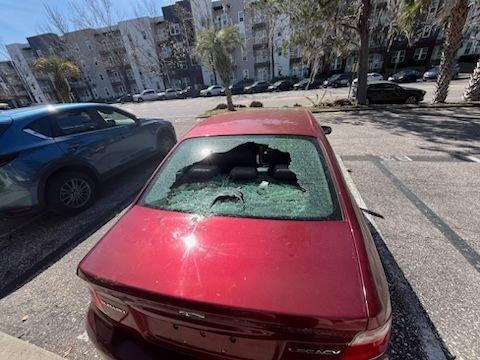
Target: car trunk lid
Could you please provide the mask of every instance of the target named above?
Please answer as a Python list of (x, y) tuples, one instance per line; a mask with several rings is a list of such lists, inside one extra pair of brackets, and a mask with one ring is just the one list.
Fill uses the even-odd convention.
[[(243, 346), (235, 345), (229, 337), (233, 336), (247, 347), (258, 350), (258, 359), (269, 358), (283, 343), (267, 341), (269, 337), (300, 342), (312, 337), (329, 344), (347, 344), (356, 332), (365, 328), (367, 317), (360, 274), (348, 223), (343, 221), (292, 221), (236, 218), (232, 217), (200, 217), (189, 214), (157, 210), (134, 206), (82, 261), (79, 267), (80, 275), (96, 285), (98, 290), (119, 306), (125, 306), (134, 320), (130, 325), (154, 338), (201, 348), (208, 352), (229, 354), (243, 358)], [(202, 331), (214, 341), (206, 343), (201, 336)]]

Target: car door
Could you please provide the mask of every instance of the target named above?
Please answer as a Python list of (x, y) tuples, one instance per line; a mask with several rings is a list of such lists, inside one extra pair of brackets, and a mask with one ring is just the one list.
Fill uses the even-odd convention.
[(113, 131), (105, 127), (96, 114), (91, 109), (81, 109), (77, 110), (63, 111), (52, 116), (52, 124), (55, 142), (64, 153), (66, 158), (70, 160), (78, 160), (86, 162), (93, 166), (101, 176), (118, 166), (118, 158), (114, 156), (108, 151), (112, 144), (116, 143), (122, 140), (123, 136), (121, 131)]
[(382, 103), (383, 101), (382, 96), (382, 92), (380, 88), (380, 84), (369, 84), (367, 87), (367, 96), (369, 99), (371, 103)]
[(402, 87), (395, 84), (387, 84), (386, 93), (388, 93), (389, 99), (389, 103), (404, 103), (406, 95), (405, 91)]
[(155, 91), (151, 90), (147, 90), (149, 91), (145, 91), (143, 97), (146, 100), (152, 100), (156, 98), (156, 96)]
[(116, 157), (120, 166), (127, 164), (127, 163), (147, 156), (153, 153), (156, 149), (156, 134), (152, 133), (148, 127), (142, 126), (139, 120), (132, 115), (117, 109), (106, 107), (99, 107), (94, 111), (101, 119), (101, 121), (105, 122), (106, 126), (110, 131), (121, 134), (121, 140), (111, 144), (108, 150), (111, 154), (111, 157)]

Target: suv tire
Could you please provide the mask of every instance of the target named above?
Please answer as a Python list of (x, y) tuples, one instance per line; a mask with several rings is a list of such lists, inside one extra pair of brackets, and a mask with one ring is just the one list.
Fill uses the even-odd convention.
[(73, 215), (83, 211), (89, 207), (95, 202), (96, 196), (96, 183), (90, 176), (83, 172), (77, 171), (66, 171), (56, 174), (48, 180), (46, 191), (46, 198), (48, 209), (57, 214), (64, 215)]

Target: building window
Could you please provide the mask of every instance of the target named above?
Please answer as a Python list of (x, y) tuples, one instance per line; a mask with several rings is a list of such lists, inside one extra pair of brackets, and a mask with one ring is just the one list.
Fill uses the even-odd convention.
[(353, 54), (347, 58), (346, 63), (345, 71), (349, 72), (352, 71), (356, 71), (357, 66), (358, 62), (358, 54)]
[(248, 69), (244, 69), (243, 72), (243, 77), (244, 79), (248, 79), (249, 77), (249, 71)]
[(392, 64), (396, 64), (404, 62), (405, 58), (405, 50), (398, 50), (393, 52), (391, 58), (391, 62)]
[(434, 47), (431, 58), (432, 60), (436, 60), (440, 59), (442, 55), (443, 49), (441, 45), (438, 45)]
[(142, 36), (145, 41), (147, 38), (145, 31), (142, 31)]
[(100, 65), (99, 64), (97, 60), (94, 60), (95, 67), (96, 66)]
[(340, 70), (342, 66), (342, 59), (339, 57), (335, 57), (332, 61), (330, 65), (330, 69), (333, 70)]
[(179, 61), (178, 66), (181, 69), (186, 69), (188, 68), (187, 63), (186, 61)]
[(429, 38), (431, 36), (432, 28), (433, 27), (427, 26), (423, 28), (422, 35), (421, 37), (424, 38)]
[(88, 40), (87, 39), (86, 44), (88, 49), (91, 50), (92, 50), (92, 45), (90, 41)]
[(369, 55), (369, 70), (380, 70), (383, 64), (383, 59), (381, 54), (375, 53)]
[(464, 50), (463, 53), (465, 55), (469, 55), (471, 53), (473, 42), (471, 41), (467, 41), (465, 44)]
[(238, 21), (239, 23), (244, 22), (244, 11), (238, 11)]
[(427, 56), (428, 50), (428, 48), (426, 47), (422, 48), (417, 48), (414, 53), (414, 60), (418, 61), (425, 60)]
[(221, 26), (224, 27), (228, 25), (228, 14), (224, 13), (225, 14), (222, 14), (220, 19), (221, 21)]
[(109, 92), (108, 88), (105, 88), (105, 92), (107, 96), (110, 96), (110, 92)]
[(180, 25), (177, 23), (172, 23), (170, 26), (170, 34), (173, 35), (179, 35), (180, 33)]
[(99, 74), (100, 80), (104, 81), (102, 80), (104, 80), (103, 74)]

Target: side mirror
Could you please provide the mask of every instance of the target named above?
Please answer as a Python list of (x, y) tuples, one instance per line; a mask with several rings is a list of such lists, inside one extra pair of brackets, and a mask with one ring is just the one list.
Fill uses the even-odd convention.
[(324, 126), (322, 125), (321, 127), (325, 135), (331, 134), (332, 132), (332, 128), (329, 126)]

